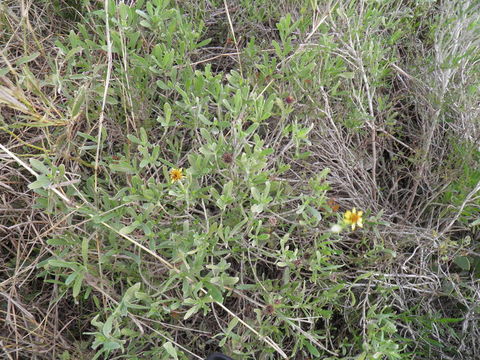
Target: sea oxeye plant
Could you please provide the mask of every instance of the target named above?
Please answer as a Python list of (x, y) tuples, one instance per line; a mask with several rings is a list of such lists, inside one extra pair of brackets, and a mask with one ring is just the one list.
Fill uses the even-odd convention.
[(0, 3), (0, 292), (2, 356), (14, 359), (204, 359), (211, 353), (223, 353), (234, 359), (320, 359), (337, 360), (478, 359), (478, 303), (480, 267), (478, 234), (479, 216), (478, 88), (479, 8), (473, 1), (337, 1), (101, 0), (22, 1), (6, 0)]

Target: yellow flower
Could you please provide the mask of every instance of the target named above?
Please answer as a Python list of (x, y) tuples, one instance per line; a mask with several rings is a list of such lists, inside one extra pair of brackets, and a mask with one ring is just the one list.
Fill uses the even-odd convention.
[(171, 181), (173, 183), (182, 179), (184, 176), (182, 168), (178, 169), (177, 169), (173, 168), (175, 169), (171, 169), (170, 174), (169, 172)]
[(346, 211), (344, 215), (344, 222), (352, 227), (352, 230), (355, 230), (356, 227), (363, 227), (362, 218), (363, 213), (362, 211), (358, 211), (354, 208), (350, 211)]

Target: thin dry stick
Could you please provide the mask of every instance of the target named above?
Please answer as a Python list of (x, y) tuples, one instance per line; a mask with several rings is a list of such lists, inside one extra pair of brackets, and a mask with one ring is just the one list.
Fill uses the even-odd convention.
[(107, 59), (108, 57), (107, 70), (104, 91), (103, 95), (101, 111), (99, 119), (99, 127), (97, 141), (97, 146), (95, 159), (94, 178), (94, 186), (95, 192), (97, 192), (98, 178), (98, 167), (100, 152), (101, 140), (103, 128), (103, 123), (105, 114), (106, 102), (111, 75), (112, 63), (112, 47), (110, 35), (109, 19), (108, 12), (109, 4), (109, 0), (104, 0), (105, 15), (106, 29), (107, 51)]
[[(438, 123), (440, 115), (440, 109), (437, 109), (433, 114), (430, 128), (428, 130), (427, 138), (422, 148), (422, 155), (420, 161), (416, 178), (415, 178), (410, 197), (407, 203), (406, 210), (407, 217), (409, 216), (414, 201), (417, 196), (417, 191), (422, 180), (426, 172), (429, 158), (430, 150), (432, 144), (437, 123)], [(443, 93), (441, 97), (443, 100)]]
[(155, 333), (166, 340), (171, 342), (176, 346), (181, 349), (185, 352), (188, 353), (198, 359), (203, 360), (203, 358), (197, 355), (178, 343), (171, 339), (170, 339), (166, 336), (154, 328), (149, 326), (148, 324), (143, 324), (144, 326), (148, 328)]
[(241, 76), (243, 77), (243, 72), (241, 60), (240, 56), (240, 52), (238, 47), (238, 43), (236, 38), (233, 26), (231, 19), (230, 14), (226, 0), (224, 0), (224, 3), (225, 9), (229, 24), (232, 34), (235, 46), (237, 53), (239, 64), (239, 68)]
[[(123, 56), (123, 67), (125, 78), (126, 85), (125, 97), (127, 98), (130, 109), (130, 113), (133, 131), (137, 132), (135, 114), (131, 92), (132, 94), (128, 73), (128, 61), (127, 56), (128, 54), (126, 42), (123, 31), (121, 26), (119, 26), (119, 31), (118, 31), (120, 38), (122, 48)], [(129, 121), (127, 121), (127, 131), (128, 127)]]
[(9, 360), (13, 360), (13, 359), (10, 355), (6, 348), (3, 344), (3, 341), (0, 340), (0, 349), (2, 349), (6, 355)]
[[(149, 254), (158, 260), (168, 268), (179, 274), (181, 271), (165, 259), (156, 253), (129, 236), (121, 233), (110, 225), (103, 221), (99, 223), (109, 229), (118, 235), (124, 238), (131, 243)], [(269, 337), (262, 335), (229, 309), (221, 303), (214, 300), (214, 302), (230, 315), (238, 320), (243, 325), (255, 334), (260, 339), (266, 343), (281, 355), (284, 360), (288, 358), (284, 351)], [(4, 146), (0, 144), (0, 148), (34, 176), (38, 176), (38, 174), (24, 162), (11, 152)], [(77, 209), (81, 206), (71, 200), (62, 193), (56, 188), (51, 188), (51, 190), (61, 198), (67, 204)], [(206, 295), (209, 293), (204, 289), (200, 287), (200, 290)], [(195, 280), (187, 277), (188, 282), (195, 283)], [(92, 218), (96, 215), (90, 214), (88, 215)]]
[[(358, 56), (359, 68), (360, 68), (367, 95), (368, 105), (369, 112), (370, 118), (367, 122), (371, 129), (371, 137), (372, 159), (372, 197), (375, 202), (378, 190), (376, 177), (377, 167), (377, 158), (376, 135), (377, 131), (375, 119), (375, 114), (373, 106), (373, 95), (371, 92), (363, 61), (361, 54)], [(357, 33), (356, 38), (357, 42), (360, 47), (360, 40)], [(352, 43), (352, 49), (354, 48)]]
[(240, 52), (229, 52), (231, 53), (227, 53), (216, 55), (212, 57), (202, 60), (194, 62), (189, 64), (181, 65), (176, 65), (172, 67), (175, 69), (180, 69), (184, 68), (188, 66), (193, 66), (208, 62), (212, 61), (218, 58), (223, 57), (235, 56), (236, 55), (238, 56), (242, 53)]

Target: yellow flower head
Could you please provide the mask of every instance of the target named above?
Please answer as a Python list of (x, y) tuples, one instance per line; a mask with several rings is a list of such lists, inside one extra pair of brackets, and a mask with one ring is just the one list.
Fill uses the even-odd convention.
[(172, 183), (173, 183), (180, 180), (184, 177), (183, 170), (182, 168), (178, 169), (174, 169), (176, 168), (172, 169), (171, 168), (169, 175), (170, 173), (170, 178)]
[(344, 222), (352, 227), (352, 230), (355, 230), (356, 227), (363, 227), (362, 218), (363, 213), (362, 211), (358, 211), (354, 208), (350, 211), (346, 211), (344, 215)]

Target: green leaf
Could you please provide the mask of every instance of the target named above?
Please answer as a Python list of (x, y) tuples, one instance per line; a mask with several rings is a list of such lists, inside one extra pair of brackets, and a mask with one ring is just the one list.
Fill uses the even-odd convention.
[(259, 190), (255, 187), (251, 187), (251, 191), (253, 198), (257, 201), (261, 201), (261, 196)]
[(79, 273), (75, 279), (75, 280), (73, 288), (73, 297), (75, 298), (79, 295), (81, 288), (82, 283), (83, 283), (84, 274), (83, 272)]
[(359, 276), (355, 279), (355, 282), (357, 282), (364, 279), (370, 278), (374, 273), (375, 272), (369, 271), (371, 272), (367, 272)]
[(103, 344), (103, 349), (106, 350), (114, 350), (118, 349), (122, 347), (121, 344), (118, 343), (113, 341), (109, 341), (109, 342)]
[(352, 72), (343, 72), (345, 73), (340, 73), (339, 76), (343, 78), (349, 79), (353, 79), (354, 77), (354, 73)]
[(48, 265), (54, 267), (60, 267), (69, 268), (75, 270), (76, 270), (79, 268), (79, 264), (78, 264), (74, 262), (67, 262), (65, 261), (52, 259), (48, 261)]
[(208, 45), (211, 41), (211, 39), (209, 38), (207, 39), (206, 39), (198, 43), (193, 47), (198, 48)]
[(140, 128), (140, 135), (141, 143), (143, 144), (147, 144), (148, 142), (148, 136), (146, 131), (144, 127)]
[(84, 265), (86, 266), (88, 262), (88, 255), (89, 239), (88, 237), (84, 237), (82, 241), (81, 252), (83, 260)]
[(466, 319), (462, 318), (439, 318), (441, 319), (436, 319), (435, 322), (442, 323), (457, 323), (462, 322)]
[(478, 225), (480, 225), (480, 219), (478, 219), (469, 224), (470, 227), (474, 227)]
[(140, 21), (140, 25), (141, 25), (147, 28), (151, 28), (151, 24), (147, 21), (144, 20)]
[(169, 103), (167, 101), (164, 105), (164, 114), (166, 123), (169, 123), (171, 118), (172, 110), (172, 109)]
[(85, 101), (85, 90), (82, 86), (79, 91), (74, 101), (71, 111), (71, 116), (74, 120), (80, 113), (80, 110)]
[(67, 277), (65, 281), (65, 285), (69, 286), (76, 278), (78, 274), (78, 272), (74, 272), (72, 273)]
[(163, 346), (170, 356), (171, 356), (176, 360), (178, 359), (177, 354), (177, 352), (175, 348), (171, 342), (166, 342), (168, 343), (163, 344)]
[(130, 225), (126, 226), (119, 230), (119, 233), (123, 235), (126, 235), (130, 233), (135, 230), (135, 229), (139, 227), (140, 224), (136, 221)]
[(305, 342), (305, 344), (310, 353), (315, 357), (320, 357), (321, 354), (320, 353), (307, 339)]
[(276, 54), (279, 58), (283, 58), (283, 52), (278, 42), (274, 40), (272, 40), (272, 44), (275, 50)]
[(50, 169), (42, 162), (34, 158), (30, 158), (29, 160), (31, 167), (38, 171), (42, 174), (46, 174), (50, 173)]
[(215, 285), (208, 283), (204, 283), (204, 284), (208, 291), (208, 295), (210, 295), (214, 301), (218, 302), (219, 303), (223, 303), (223, 298), (222, 293)]
[(129, 288), (127, 290), (124, 295), (122, 299), (122, 301), (126, 302), (130, 302), (131, 300), (136, 298), (136, 292), (140, 291), (141, 283), (137, 282), (139, 283), (136, 283)]
[(231, 197), (233, 188), (233, 181), (230, 180), (224, 185), (222, 195), (224, 195), (228, 197)]
[(470, 261), (468, 257), (466, 256), (458, 256), (454, 258), (454, 263), (458, 266), (463, 270), (468, 271), (470, 270)]
[(309, 206), (308, 205), (307, 210), (317, 221), (321, 221), (322, 220), (322, 216), (320, 212), (311, 206)]
[(114, 317), (113, 316), (109, 316), (106, 321), (103, 325), (102, 332), (106, 337), (109, 337), (111, 333), (112, 330)]
[(200, 132), (203, 138), (209, 143), (213, 143), (213, 140), (210, 134), (204, 127), (200, 128)]
[(38, 177), (37, 180), (28, 185), (28, 188), (32, 190), (41, 188), (45, 188), (49, 186), (51, 183), (50, 179), (47, 177), (42, 175)]
[(113, 163), (109, 164), (110, 169), (115, 172), (122, 172), (130, 174), (134, 174), (137, 173), (136, 169), (129, 163), (127, 161), (123, 160), (122, 160), (117, 163)]
[(239, 277), (227, 277), (223, 278), (223, 282), (222, 280), (224, 286), (230, 286), (230, 287), (234, 285), (239, 281)]
[(264, 205), (262, 204), (254, 204), (253, 206), (252, 204), (251, 210), (254, 214), (258, 214), (262, 212), (264, 209)]
[(212, 125), (212, 122), (207, 119), (203, 114), (198, 114), (198, 117), (201, 122), (208, 126)]
[(51, 238), (53, 239), (48, 239), (47, 242), (48, 245), (57, 246), (68, 245), (69, 243), (70, 242), (66, 239), (62, 238)]
[(356, 360), (365, 360), (367, 357), (367, 353), (365, 352), (363, 352), (357, 356)]
[(15, 63), (18, 66), (29, 62), (32, 61), (40, 55), (40, 53), (38, 52), (36, 52), (30, 55), (24, 56), (18, 59)]
[(229, 323), (228, 327), (227, 328), (227, 333), (230, 333), (236, 326), (239, 322), (239, 319), (236, 317), (234, 317)]
[(186, 314), (184, 316), (184, 320), (186, 320), (196, 313), (198, 312), (199, 308), (199, 307), (200, 306), (196, 305), (194, 306), (188, 310)]

